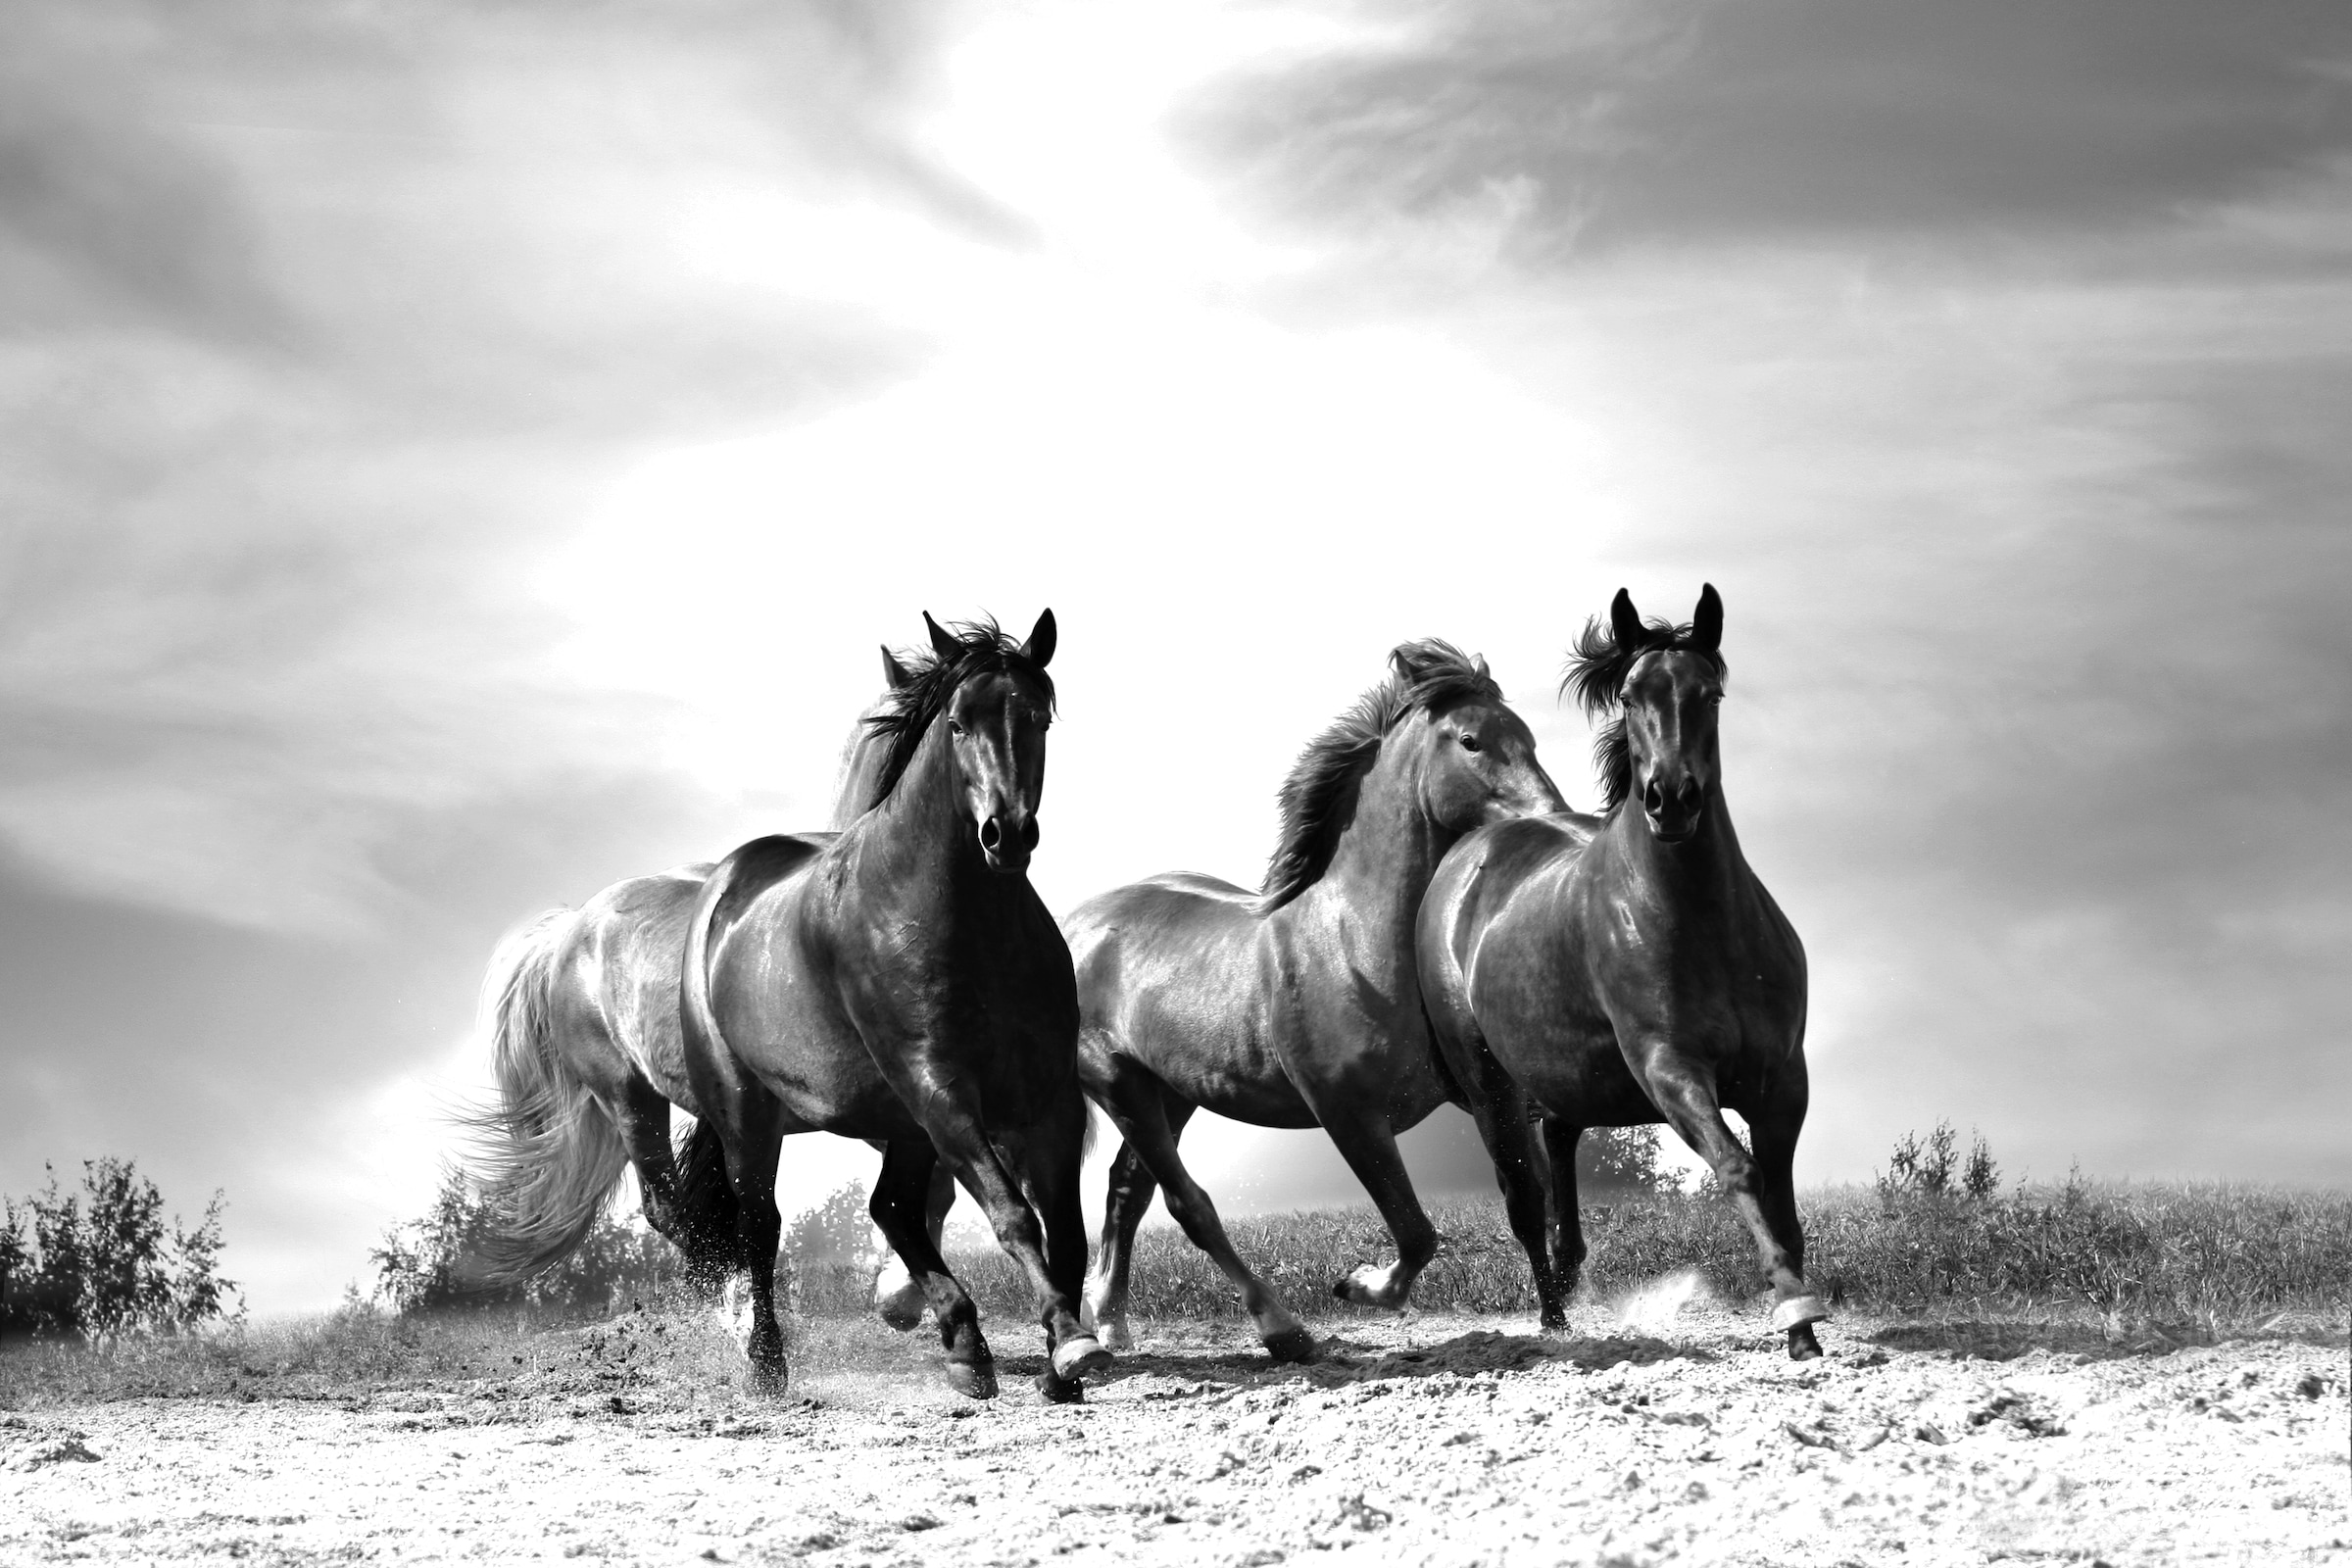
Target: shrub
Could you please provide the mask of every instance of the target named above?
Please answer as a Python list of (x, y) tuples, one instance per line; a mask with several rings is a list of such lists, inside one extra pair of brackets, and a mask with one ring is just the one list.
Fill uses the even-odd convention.
[(1679, 1189), (1675, 1176), (1659, 1168), (1660, 1133), (1655, 1125), (1625, 1127), (1595, 1127), (1587, 1130), (1578, 1144), (1576, 1163), (1579, 1194), (1614, 1195), (1668, 1192)]
[(216, 1192), (193, 1232), (181, 1228), (175, 1215), (167, 1228), (160, 1192), (130, 1161), (109, 1157), (85, 1162), (79, 1193), (61, 1192), (54, 1168), (42, 1193), (0, 1207), (0, 1333), (67, 1338), (179, 1331), (227, 1315), (235, 1285), (219, 1274), (223, 1198)]
[(532, 1306), (566, 1312), (603, 1311), (622, 1297), (653, 1297), (663, 1281), (683, 1274), (683, 1260), (660, 1235), (603, 1213), (576, 1250), (524, 1284), (486, 1288), (471, 1281), (465, 1264), (489, 1233), (492, 1212), (488, 1199), (462, 1171), (450, 1167), (430, 1207), (419, 1219), (386, 1229), (380, 1245), (369, 1252), (378, 1274), (373, 1296), (405, 1316), (466, 1308)]

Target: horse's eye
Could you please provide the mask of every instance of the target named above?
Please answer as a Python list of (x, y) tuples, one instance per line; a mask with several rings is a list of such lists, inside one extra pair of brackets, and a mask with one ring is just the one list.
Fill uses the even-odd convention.
[(948, 721), (948, 725), (951, 735), (956, 737), (961, 737), (965, 732), (963, 724), (951, 716)]
[(1459, 735), (1459, 743), (1464, 750), (1473, 753), (1481, 751), (1481, 744), (1475, 735), (1466, 732)]

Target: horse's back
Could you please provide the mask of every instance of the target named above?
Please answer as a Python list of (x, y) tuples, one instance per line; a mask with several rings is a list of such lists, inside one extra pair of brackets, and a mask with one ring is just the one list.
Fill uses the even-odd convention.
[(1078, 906), (1061, 922), (1077, 980), (1082, 1011), (1087, 1023), (1116, 1029), (1122, 1001), (1139, 999), (1184, 972), (1247, 958), (1259, 923), (1254, 895), (1218, 879), (1187, 871), (1159, 875), (1106, 892)]
[(1080, 1050), (1082, 1072), (1099, 1091), (1121, 1056), (1143, 1065), (1197, 1103), (1261, 1125), (1313, 1126), (1272, 1045), (1264, 946), (1272, 937), (1255, 895), (1224, 881), (1193, 873), (1168, 873), (1107, 892), (1073, 909), (1062, 923), (1073, 958), (1082, 1024)]
[(667, 1099), (692, 1109), (679, 1050), (678, 978), (687, 923), (712, 864), (702, 862), (612, 884), (580, 906), (564, 935), (552, 1005), (556, 1041), (598, 1090), (613, 1094), (630, 1071), (648, 1078)]
[(1543, 921), (1544, 913), (1528, 909), (1537, 900), (1533, 885), (1563, 873), (1589, 846), (1601, 825), (1599, 819), (1573, 812), (1511, 819), (1482, 827), (1460, 840), (1445, 857), (1424, 895), (1417, 923), (1416, 946), (1425, 1004), (1434, 1022), (1458, 1034), (1476, 1027), (1470, 990), (1478, 954), (1487, 933), (1515, 909)]

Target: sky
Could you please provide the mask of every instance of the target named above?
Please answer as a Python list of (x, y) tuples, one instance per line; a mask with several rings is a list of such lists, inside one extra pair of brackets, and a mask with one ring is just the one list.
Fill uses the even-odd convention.
[[(843, 737), (878, 685), (877, 643), (919, 644), (920, 614), (1060, 620), (1059, 697), (1034, 882), (1052, 907), (1173, 867), (1255, 883), (1290, 759), (1415, 636), (1484, 652), (1573, 803), (1593, 803), (1587, 723), (1553, 695), (1568, 642), (1618, 587), (1681, 619), (1709, 580), (1726, 599), (1725, 790), (1748, 856), (1808, 945), (1814, 1096), (1799, 1181), (1867, 1180), (1897, 1136), (1945, 1120), (1983, 1132), (2007, 1174), (2352, 1182), (2339, 1106), (2352, 1101), (2352, 12), (2338, 5), (2164, 0), (1745, 0), (1547, 4), (681, 0), (673, 5), (26, 0), (0, 23), (0, 1193), (106, 1153), (134, 1157), (185, 1215), (226, 1194), (227, 1266), (258, 1312), (330, 1303), (385, 1226), (420, 1211), (455, 1142), (447, 1114), (485, 1081), (472, 1008), (492, 945), (539, 910), (769, 831), (821, 825)], [(1197, 1175), (1235, 1212), (1357, 1196), (1320, 1137), (1202, 1121), (1186, 1140)], [(1490, 1185), (1466, 1118), (1446, 1110), (1406, 1142), (1426, 1191)], [(872, 1166), (860, 1147), (807, 1137), (788, 1150), (788, 1201), (810, 1202)]]

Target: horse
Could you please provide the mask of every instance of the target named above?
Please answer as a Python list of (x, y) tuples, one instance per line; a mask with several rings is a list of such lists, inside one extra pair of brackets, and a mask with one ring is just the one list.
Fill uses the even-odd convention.
[[(479, 1137), (471, 1160), (494, 1221), (467, 1263), (468, 1277), (485, 1286), (525, 1280), (573, 1251), (592, 1226), (626, 1169), (636, 1170), (646, 1220), (685, 1254), (689, 1279), (706, 1288), (716, 1286), (733, 1248), (734, 1220), (717, 1165), (685, 1166), (670, 1141), (670, 1106), (701, 1115), (680, 1053), (677, 989), (686, 918), (715, 862), (700, 862), (612, 884), (578, 908), (547, 910), (505, 939), (493, 955), (480, 1004), (497, 1090), (492, 1103), (464, 1117)], [(881, 651), (886, 696), (861, 713), (844, 749), (832, 814), (834, 830), (845, 828), (872, 804), (886, 748), (876, 743), (874, 721), (910, 674), (886, 645)]]
[(700, 1113), (689, 1149), (722, 1155), (738, 1217), (734, 1263), (750, 1273), (753, 1323), (748, 1349), (759, 1382), (780, 1388), (786, 1375), (772, 1278), (781, 1226), (773, 1186), (782, 1137), (815, 1129), (879, 1143), (886, 1155), (868, 1211), (919, 1282), (938, 1321), (952, 1386), (977, 1398), (996, 1393), (993, 1356), (980, 1333), (976, 1309), (926, 1233), (926, 1187), (939, 1161), (976, 1198), (1032, 1288), (1050, 1357), (1040, 1387), (1051, 1401), (1082, 1398), (1084, 1378), (1111, 1359), (1077, 1314), (1087, 1248), (1076, 1184), (1089, 1121), (1076, 1064), (1079, 1010), (1069, 950), (1028, 880), (1053, 706), (1054, 619), (1049, 612), (1020, 645), (987, 623), (946, 631), (927, 618), (934, 656), (888, 697), (876, 731), (890, 735), (873, 805), (841, 833), (763, 837), (736, 849), (710, 872), (687, 922), (678, 995), (682, 1057)]
[(1284, 1301), (1235, 1253), (1208, 1197), (1186, 1170), (1177, 1147), (1185, 1123), (1200, 1106), (1250, 1124), (1280, 1128), (1323, 1127), (1378, 1207), (1397, 1247), (1394, 1263), (1360, 1266), (1332, 1287), (1344, 1300), (1397, 1307), (1437, 1250), (1437, 1234), (1416, 1199), (1395, 1139), (1456, 1094), (1437, 1062), (1421, 1006), (1412, 925), (1426, 880), (1456, 838), (1490, 820), (1565, 808), (1525, 724), (1505, 704), (1486, 665), (1437, 639), (1396, 647), (1386, 678), (1307, 746), (1279, 792), (1281, 835), (1259, 893), (1196, 873), (1169, 873), (1101, 895), (1069, 913), (1063, 925), (1078, 972), (1080, 1076), (1125, 1139), (1112, 1166), (1099, 1255), (1087, 1292), (1088, 1314), (1114, 1350), (1133, 1344), (1125, 1313), (1134, 1235), (1156, 1187), (1164, 1188), (1170, 1214), (1237, 1288), (1264, 1345), (1278, 1360), (1312, 1359), (1316, 1342)]
[[(1422, 993), (1444, 1060), (1466, 1096), (1534, 1275), (1544, 1329), (1558, 1330), (1586, 1254), (1576, 1199), (1575, 1147), (1585, 1127), (1666, 1123), (1706, 1161), (1752, 1234), (1777, 1301), (1770, 1319), (1795, 1360), (1822, 1353), (1811, 1325), (1830, 1315), (1802, 1279), (1803, 1243), (1790, 1170), (1809, 1097), (1803, 1047), (1808, 976), (1799, 938), (1743, 858), (1723, 792), (1717, 712), (1726, 684), (1721, 597), (1706, 584), (1689, 625), (1642, 619), (1622, 588), (1613, 600), (1608, 630), (1588, 621), (1564, 681), (1594, 719), (1614, 713), (1594, 747), (1604, 785), (1603, 813), (1504, 821), (1466, 836), (1447, 853), (1421, 905), (1417, 937)], [(1544, 1117), (1553, 1223), (1545, 1254), (1544, 1179), (1533, 1163), (1529, 1107)], [(1744, 1148), (1722, 1119), (1727, 1106), (1747, 1120), (1754, 1150)]]

